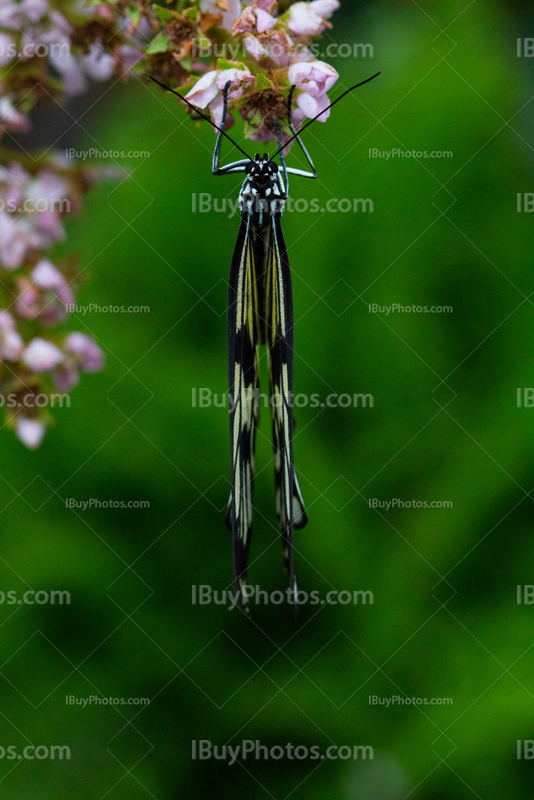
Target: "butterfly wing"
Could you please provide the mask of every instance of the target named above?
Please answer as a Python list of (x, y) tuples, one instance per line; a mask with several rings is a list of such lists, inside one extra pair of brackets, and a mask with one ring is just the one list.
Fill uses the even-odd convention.
[(243, 592), (245, 586), (252, 528), (252, 502), (255, 465), (255, 439), (259, 418), (259, 345), (260, 341), (258, 295), (258, 280), (254, 247), (254, 232), (250, 213), (243, 214), (231, 267), (228, 302), (228, 352), (232, 486), (227, 516), (227, 526), (232, 530), (233, 550), (234, 590), (240, 602), (245, 606)]
[(279, 214), (272, 214), (267, 256), (265, 288), (265, 337), (269, 363), (270, 389), (272, 412), (273, 444), (275, 460), (276, 502), (279, 522), (283, 542), (285, 565), (290, 577), (290, 589), (294, 595), (296, 591), (293, 561), (293, 528), (303, 528), (308, 522), (293, 463), (293, 424), (292, 401), (293, 379), (293, 311), (290, 269)]

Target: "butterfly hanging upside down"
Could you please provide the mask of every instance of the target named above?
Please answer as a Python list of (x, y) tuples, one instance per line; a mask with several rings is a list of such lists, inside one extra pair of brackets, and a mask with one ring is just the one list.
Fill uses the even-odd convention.
[[(246, 173), (239, 199), (241, 222), (230, 271), (228, 303), (228, 353), (232, 486), (226, 518), (227, 527), (232, 531), (233, 549), (234, 588), (237, 602), (246, 608), (247, 593), (246, 582), (252, 527), (252, 502), (255, 465), (255, 440), (259, 419), (259, 399), (260, 346), (265, 344), (269, 372), (276, 487), (276, 505), (284, 550), (285, 566), (289, 574), (291, 603), (297, 601), (297, 590), (293, 562), (293, 530), (303, 528), (308, 521), (293, 464), (293, 425), (292, 402), (293, 366), (293, 311), (290, 269), (280, 221), (288, 195), (288, 174), (315, 179), (317, 174), (311, 158), (299, 135), (305, 128), (324, 114), (324, 110), (297, 134), (291, 118), (292, 87), (287, 104), (287, 122), (292, 137), (282, 145), (282, 132), (278, 122), (274, 121), (279, 147), (273, 156), (256, 154), (253, 160), (224, 132), (230, 83), (224, 89), (223, 123), (219, 129), (213, 155), (212, 169), (215, 175)], [(286, 166), (283, 151), (293, 139), (297, 141), (311, 169), (307, 171)], [(245, 159), (220, 167), (219, 158), (223, 135), (244, 154)], [(356, 88), (373, 79), (376, 75), (343, 93), (330, 107)], [(198, 109), (177, 93), (173, 91), (198, 113)], [(280, 157), (281, 170), (273, 159)]]
[[(241, 225), (230, 272), (228, 307), (228, 345), (230, 400), (231, 404), (230, 423), (232, 462), (232, 486), (226, 522), (233, 535), (235, 588), (241, 597), (245, 592), (245, 582), (252, 528), (252, 494), (254, 475), (255, 436), (259, 421), (259, 389), (260, 345), (266, 345), (269, 377), (276, 484), (276, 507), (283, 540), (285, 565), (290, 577), (291, 595), (296, 592), (293, 564), (292, 528), (303, 528), (308, 521), (293, 464), (292, 380), (293, 376), (293, 314), (290, 270), (281, 225), (281, 219), (287, 194), (287, 170), (283, 178), (277, 165), (266, 155), (262, 158), (257, 154), (254, 161), (246, 164), (247, 176), (240, 194)], [(317, 177), (312, 172), (307, 177)]]

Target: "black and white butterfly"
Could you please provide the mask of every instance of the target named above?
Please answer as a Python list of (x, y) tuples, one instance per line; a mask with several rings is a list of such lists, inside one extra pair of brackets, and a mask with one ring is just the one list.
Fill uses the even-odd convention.
[[(288, 197), (288, 175), (317, 179), (317, 172), (301, 137), (303, 130), (324, 114), (324, 110), (297, 133), (292, 122), (291, 105), (294, 86), (287, 100), (287, 124), (292, 136), (283, 143), (280, 124), (275, 120), (273, 125), (278, 141), (278, 149), (271, 158), (268, 154), (251, 158), (224, 131), (230, 82), (225, 86), (223, 112), (213, 155), (212, 168), (215, 175), (246, 174), (239, 198), (241, 222), (230, 270), (228, 305), (228, 356), (232, 485), (226, 518), (227, 527), (232, 531), (234, 586), (237, 601), (246, 607), (246, 580), (252, 529), (253, 491), (255, 468), (255, 441), (260, 409), (260, 346), (266, 347), (270, 389), (276, 490), (276, 505), (290, 587), (290, 596), (295, 603), (297, 592), (293, 561), (293, 530), (303, 528), (308, 521), (293, 462), (293, 307), (290, 269), (281, 224), (285, 203)], [(299, 144), (310, 169), (303, 170), (285, 166), (284, 150), (294, 139)], [(246, 157), (222, 167), (218, 165), (223, 135)], [(354, 89), (373, 79), (376, 75), (343, 93), (329, 108)], [(198, 113), (198, 108), (169, 88)], [(280, 167), (274, 160), (278, 156)]]

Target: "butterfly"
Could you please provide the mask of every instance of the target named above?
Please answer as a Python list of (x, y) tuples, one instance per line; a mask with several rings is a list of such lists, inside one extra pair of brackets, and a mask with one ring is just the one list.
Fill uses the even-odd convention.
[[(222, 125), (217, 126), (184, 97), (151, 76), (156, 83), (175, 94), (199, 115), (210, 122), (218, 131), (212, 162), (213, 173), (217, 175), (246, 174), (239, 196), (241, 221), (230, 269), (227, 321), (231, 457), (231, 491), (226, 517), (226, 526), (232, 531), (234, 592), (238, 603), (247, 609), (247, 571), (252, 531), (255, 442), (260, 415), (260, 348), (265, 346), (269, 376), (276, 491), (276, 507), (283, 545), (285, 566), (289, 576), (289, 599), (296, 604), (298, 595), (293, 558), (293, 531), (304, 527), (308, 521), (293, 461), (293, 306), (290, 268), (282, 228), (282, 218), (289, 191), (288, 175), (317, 179), (317, 171), (301, 137), (302, 132), (324, 114), (325, 109), (297, 132), (292, 121), (291, 104), (295, 87), (291, 88), (287, 101), (287, 123), (291, 136), (282, 143), (282, 130), (278, 120), (272, 121), (279, 148), (272, 154), (250, 156), (223, 130), (227, 114), (230, 81), (224, 87)], [(294, 140), (298, 143), (309, 166), (309, 171), (286, 166), (284, 151)], [(220, 167), (220, 153), (224, 136), (246, 157)], [(378, 73), (343, 93), (326, 110), (331, 108), (350, 92), (377, 77)]]

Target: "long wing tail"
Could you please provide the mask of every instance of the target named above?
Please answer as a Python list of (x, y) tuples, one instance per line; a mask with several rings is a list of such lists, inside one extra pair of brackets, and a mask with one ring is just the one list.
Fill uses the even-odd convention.
[(270, 383), (277, 506), (277, 510), (283, 543), (285, 564), (290, 580), (290, 588), (295, 600), (297, 591), (293, 561), (293, 528), (303, 528), (308, 522), (293, 463), (293, 424), (292, 401), (293, 377), (293, 314), (290, 269), (279, 216), (272, 219), (266, 279), (266, 340), (269, 362)]
[(250, 216), (243, 215), (230, 271), (228, 306), (228, 351), (232, 487), (227, 516), (227, 525), (232, 531), (233, 551), (234, 590), (239, 602), (246, 607), (245, 587), (252, 526), (252, 501), (255, 464), (255, 443), (256, 429), (259, 422), (259, 360), (258, 287)]

